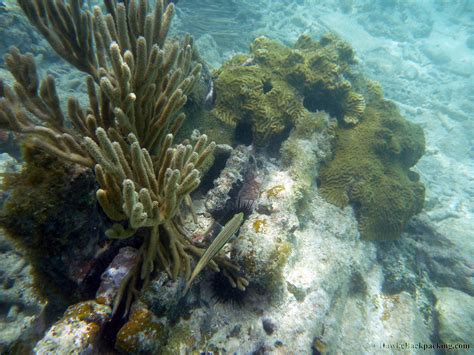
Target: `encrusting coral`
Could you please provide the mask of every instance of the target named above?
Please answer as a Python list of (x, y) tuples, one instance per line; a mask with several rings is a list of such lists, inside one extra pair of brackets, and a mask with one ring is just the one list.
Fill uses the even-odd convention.
[[(166, 41), (175, 4), (158, 0), (153, 10), (146, 0), (104, 0), (107, 15), (97, 5), (92, 12), (82, 8), (82, 1), (17, 0), (29, 20), (47, 40), (57, 53), (78, 69), (88, 74), (87, 83), (89, 105), (85, 110), (76, 98), (70, 98), (67, 103), (67, 121), (60, 104), (54, 78), (50, 75), (40, 82), (32, 55), (23, 55), (14, 47), (5, 58), (6, 66), (16, 80), (12, 88), (0, 80), (0, 128), (22, 133), (30, 137), (31, 144), (66, 161), (94, 168), (98, 184), (97, 199), (107, 216), (116, 223), (107, 233), (110, 238), (128, 238), (139, 231), (144, 238), (137, 265), (127, 279), (127, 285), (116, 300), (115, 309), (123, 295), (127, 294), (127, 309), (139, 285), (146, 285), (152, 271), (160, 267), (173, 278), (183, 273), (188, 280), (191, 275), (191, 258), (203, 256), (204, 250), (193, 245), (182, 223), (180, 208), (183, 204), (191, 206), (190, 194), (200, 183), (200, 170), (206, 158), (212, 154), (215, 144), (202, 135), (178, 145), (174, 144), (174, 136), (185, 118), (185, 114), (179, 112), (200, 75), (201, 65), (192, 63), (192, 41), (188, 36), (181, 41)], [(239, 268), (223, 256), (210, 261), (208, 265), (217, 271), (219, 265), (228, 271), (227, 275), (237, 287), (244, 289), (247, 281), (235, 273)]]

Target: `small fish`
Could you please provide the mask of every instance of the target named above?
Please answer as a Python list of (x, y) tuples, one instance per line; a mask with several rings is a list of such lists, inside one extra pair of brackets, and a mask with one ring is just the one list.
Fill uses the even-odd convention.
[(224, 227), (204, 253), (197, 264), (193, 271), (191, 276), (187, 282), (184, 294), (186, 294), (190, 287), (193, 281), (206, 265), (210, 262), (237, 231), (242, 223), (244, 219), (244, 215), (242, 212), (235, 215)]

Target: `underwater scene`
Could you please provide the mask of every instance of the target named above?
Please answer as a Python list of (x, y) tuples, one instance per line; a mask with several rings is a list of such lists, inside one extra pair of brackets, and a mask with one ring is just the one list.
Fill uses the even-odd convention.
[(474, 354), (474, 0), (0, 0), (0, 354)]

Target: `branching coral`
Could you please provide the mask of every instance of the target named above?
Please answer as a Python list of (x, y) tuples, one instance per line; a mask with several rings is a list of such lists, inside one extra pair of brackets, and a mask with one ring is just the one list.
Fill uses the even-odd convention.
[[(140, 261), (133, 275), (128, 278), (128, 305), (138, 285), (147, 284), (151, 272), (159, 265), (174, 279), (182, 272), (188, 279), (191, 274), (191, 258), (203, 256), (204, 250), (193, 246), (181, 220), (180, 206), (184, 203), (191, 205), (190, 194), (200, 183), (200, 170), (206, 158), (212, 154), (215, 144), (202, 135), (193, 140), (175, 146), (173, 139), (186, 116), (179, 112), (200, 75), (201, 64), (192, 65), (192, 40), (187, 37), (182, 41), (166, 42), (174, 5), (166, 1), (158, 0), (153, 10), (146, 0), (104, 1), (108, 14), (104, 14), (99, 7), (94, 7), (93, 12), (81, 8), (82, 1), (18, 0), (19, 4), (31, 22), (48, 41), (57, 53), (78, 69), (88, 74), (87, 85), (89, 105), (85, 110), (75, 98), (68, 99), (68, 115), (62, 112), (54, 79), (51, 75), (40, 82), (32, 55), (23, 55), (14, 47), (6, 57), (6, 65), (16, 80), (12, 88), (0, 81), (0, 127), (23, 133), (31, 137), (32, 144), (65, 160), (94, 168), (100, 188), (97, 192), (97, 199), (109, 218), (117, 223), (106, 233), (113, 238), (128, 238), (142, 228), (145, 239), (140, 250)], [(230, 279), (239, 269), (226, 258), (217, 257), (208, 264), (218, 271), (218, 265), (227, 269)], [(236, 278), (235, 283), (242, 283), (241, 278)]]
[[(132, 132), (142, 143), (143, 147), (153, 154), (158, 151), (166, 133), (175, 133), (184, 117), (174, 115), (186, 103), (186, 96), (199, 76), (200, 64), (191, 68), (192, 47), (189, 37), (180, 44), (176, 42), (163, 46), (173, 11), (172, 3), (163, 10), (163, 1), (159, 1), (155, 11), (151, 14), (146, 1), (129, 1), (127, 6), (115, 1), (105, 1), (110, 13), (104, 16), (99, 7), (95, 7), (93, 18), (89, 11), (80, 11), (80, 1), (76, 0), (67, 5), (63, 2), (38, 1), (19, 1), (20, 5), (30, 20), (42, 33), (56, 51), (79, 69), (89, 74), (87, 85), (90, 105), (87, 110), (82, 109), (77, 99), (70, 98), (68, 102), (68, 114), (74, 129), (67, 128), (56, 92), (54, 79), (49, 76), (39, 84), (34, 62), (30, 55), (23, 56), (13, 48), (6, 57), (6, 63), (16, 80), (13, 91), (3, 85), (0, 122), (11, 129), (36, 136), (35, 143), (51, 153), (84, 165), (93, 166), (94, 162), (83, 149), (82, 137), (92, 137), (96, 142), (95, 132), (98, 127), (104, 128), (113, 140), (125, 145), (123, 137)], [(48, 127), (40, 126), (21, 109), (20, 101), (24, 103), (24, 108)], [(92, 34), (95, 40), (92, 46)]]

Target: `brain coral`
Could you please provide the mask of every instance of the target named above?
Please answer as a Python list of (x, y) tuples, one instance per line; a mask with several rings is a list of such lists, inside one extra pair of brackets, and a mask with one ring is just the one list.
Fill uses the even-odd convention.
[(411, 217), (422, 210), (424, 198), (424, 185), (418, 181), (418, 175), (409, 170), (424, 153), (424, 134), (420, 127), (403, 119), (393, 103), (381, 99), (368, 104), (361, 122), (353, 128), (341, 127), (337, 128), (337, 140), (334, 159), (323, 168), (319, 177), (320, 193), (329, 201), (341, 207), (353, 204), (359, 223), (359, 227), (362, 238), (370, 240), (386, 240), (398, 238)]
[(350, 70), (355, 61), (353, 49), (345, 42), (328, 33), (316, 41), (305, 35), (301, 36), (292, 48), (264, 37), (259, 37), (252, 43), (249, 55), (237, 55), (215, 72), (216, 103), (213, 113), (222, 121), (231, 126), (249, 127), (253, 142), (260, 146), (268, 146), (275, 140), (286, 138), (285, 133), (300, 126), (318, 111), (325, 111), (338, 121), (334, 159), (323, 168), (319, 176), (320, 192), (331, 202), (342, 207), (353, 204), (358, 219), (362, 237), (371, 240), (395, 239), (399, 237), (409, 219), (422, 209), (424, 198), (424, 187), (418, 180), (418, 175), (409, 170), (424, 153), (424, 134), (420, 127), (403, 119), (394, 104), (384, 99), (380, 85)]
[(260, 146), (267, 146), (271, 139), (280, 136), (291, 129), (298, 120), (312, 112), (324, 110), (348, 125), (357, 124), (365, 109), (365, 102), (363, 96), (353, 91), (351, 83), (344, 76), (350, 76), (349, 69), (354, 62), (354, 55), (350, 46), (332, 35), (325, 35), (318, 42), (305, 35), (300, 37), (292, 49), (265, 37), (259, 37), (252, 43), (250, 54), (235, 56), (214, 73), (216, 96), (216, 103), (213, 113), (222, 121), (232, 126), (240, 124), (250, 127), (254, 143)]

